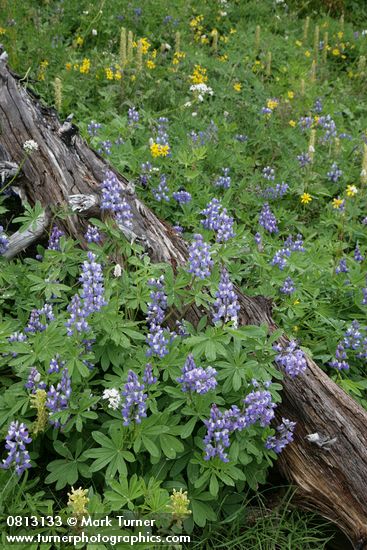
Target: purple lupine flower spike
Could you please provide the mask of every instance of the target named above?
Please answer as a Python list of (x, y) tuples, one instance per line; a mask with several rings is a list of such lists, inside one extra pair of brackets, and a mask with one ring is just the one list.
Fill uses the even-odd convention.
[(8, 469), (14, 465), (16, 474), (20, 477), (25, 470), (31, 467), (29, 452), (27, 451), (26, 446), (33, 441), (29, 436), (29, 435), (27, 426), (23, 423), (19, 423), (19, 421), (12, 421), (9, 427), (5, 446), (8, 451), (8, 456), (3, 461), (0, 467), (4, 469)]
[(108, 171), (102, 184), (102, 188), (101, 209), (110, 211), (114, 216), (117, 222), (128, 228), (132, 228), (132, 223), (133, 215), (130, 207), (125, 198), (122, 198), (122, 190), (118, 180), (114, 173), (110, 171)]
[(125, 398), (122, 408), (123, 425), (127, 426), (130, 425), (132, 421), (139, 424), (142, 418), (147, 416), (146, 411), (146, 404), (147, 394), (143, 392), (145, 388), (144, 384), (139, 383), (138, 376), (131, 370), (129, 370), (128, 375), (127, 382), (122, 393)]
[(183, 368), (182, 369), (182, 375), (176, 379), (182, 386), (182, 391), (185, 392), (192, 391), (202, 395), (215, 388), (217, 384), (216, 377), (217, 371), (210, 366), (205, 369), (201, 367), (196, 366), (193, 356), (190, 354), (187, 358)]
[(87, 230), (85, 234), (85, 238), (88, 243), (100, 243), (101, 241), (101, 236), (99, 231), (98, 228), (92, 225), (88, 225), (88, 226)]
[(230, 280), (227, 270), (223, 268), (221, 274), (218, 290), (216, 293), (216, 300), (213, 307), (214, 314), (213, 317), (213, 322), (215, 323), (221, 320), (225, 323), (229, 321), (233, 322), (236, 328), (238, 324), (238, 312), (240, 308), (235, 291), (234, 290), (233, 284)]
[(295, 288), (293, 280), (292, 281), (291, 277), (287, 277), (284, 282), (282, 287), (280, 288), (280, 292), (287, 295), (291, 295), (295, 290)]
[(50, 234), (48, 245), (48, 250), (60, 251), (60, 238), (66, 234), (61, 230), (55, 225), (54, 225)]
[(264, 203), (262, 210), (259, 217), (259, 224), (265, 228), (263, 229), (265, 229), (271, 233), (276, 233), (278, 232), (277, 221), (274, 215), (271, 211), (268, 203)]
[(194, 234), (194, 240), (189, 249), (189, 267), (188, 272), (201, 279), (204, 279), (210, 276), (211, 268), (213, 265), (213, 260), (211, 259), (210, 246), (203, 239), (202, 234)]
[(292, 340), (284, 347), (280, 344), (273, 346), (275, 350), (279, 352), (279, 353), (275, 358), (276, 363), (280, 366), (284, 368), (287, 374), (293, 378), (298, 375), (304, 373), (307, 367), (307, 362), (303, 351), (297, 347), (297, 344), (295, 340)]
[(158, 378), (153, 375), (153, 368), (151, 364), (152, 363), (147, 363), (146, 365), (142, 379), (145, 385), (146, 384), (148, 386), (156, 383)]
[(81, 296), (84, 300), (84, 310), (87, 316), (94, 312), (98, 312), (101, 308), (107, 304), (104, 298), (104, 282), (102, 268), (100, 264), (96, 262), (96, 256), (92, 252), (88, 252), (88, 260), (83, 262), (82, 271), (79, 281), (83, 283), (83, 287)]
[(60, 420), (53, 419), (53, 413), (60, 412), (68, 408), (71, 394), (71, 380), (67, 368), (63, 368), (61, 379), (55, 388), (52, 384), (47, 394), (46, 407), (50, 412), (49, 420), (51, 425), (57, 428), (61, 427), (61, 423)]
[(170, 199), (168, 193), (169, 193), (169, 189), (167, 183), (166, 177), (163, 173), (160, 177), (160, 181), (157, 188), (152, 189), (152, 192), (155, 199), (160, 202), (164, 201), (168, 203)]
[(149, 332), (147, 338), (147, 342), (149, 346), (147, 353), (148, 356), (156, 355), (161, 358), (165, 356), (168, 352), (168, 345), (169, 339), (168, 330), (164, 330), (161, 325), (163, 322), (165, 315), (165, 311), (167, 308), (167, 298), (164, 292), (164, 278), (162, 275), (158, 280), (152, 279), (147, 283), (152, 289), (150, 296), (151, 301), (148, 304), (147, 320), (149, 328)]
[(287, 445), (293, 441), (294, 435), (293, 435), (296, 424), (296, 422), (293, 422), (285, 418), (282, 418), (282, 423), (275, 429), (278, 432), (277, 436), (269, 436), (265, 444), (265, 447), (270, 450), (274, 450), (275, 453), (279, 454)]

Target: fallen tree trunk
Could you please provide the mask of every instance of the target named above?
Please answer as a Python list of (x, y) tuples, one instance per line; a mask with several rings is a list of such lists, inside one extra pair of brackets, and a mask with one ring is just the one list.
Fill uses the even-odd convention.
[[(157, 218), (155, 214), (137, 198), (133, 188), (123, 176), (117, 173), (77, 135), (69, 125), (61, 125), (54, 111), (43, 107), (35, 96), (25, 90), (4, 63), (0, 63), (0, 119), (1, 125), (0, 144), (10, 153), (12, 162), (20, 164), (24, 155), (22, 148), (24, 141), (34, 140), (40, 148), (26, 160), (17, 183), (29, 203), (40, 201), (45, 208), (70, 208), (70, 216), (60, 221), (70, 235), (80, 237), (84, 232), (88, 217), (98, 215), (99, 187), (107, 168), (115, 173), (134, 215), (132, 231), (125, 231), (126, 237), (136, 239), (143, 245), (153, 261), (170, 263), (174, 268), (185, 263), (187, 256), (187, 246), (168, 224)], [(297, 421), (294, 443), (288, 446), (279, 459), (278, 466), (287, 479), (298, 487), (299, 502), (305, 508), (315, 510), (336, 523), (350, 538), (358, 549), (367, 548), (367, 413), (324, 373), (309, 357), (307, 375), (284, 380), (283, 402), (279, 407), (279, 415)], [(267, 323), (271, 330), (275, 328), (269, 300), (262, 297), (248, 297), (238, 289), (241, 324), (256, 324)], [(325, 438), (338, 438), (328, 448), (309, 441), (305, 436), (316, 433)], [(196, 324), (203, 312), (194, 306), (185, 315), (192, 322)]]

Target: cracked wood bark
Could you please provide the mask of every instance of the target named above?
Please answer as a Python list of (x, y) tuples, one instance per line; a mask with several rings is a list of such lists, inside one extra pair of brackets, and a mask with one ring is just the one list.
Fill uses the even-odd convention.
[[(284, 380), (283, 402), (279, 407), (279, 417), (283, 416), (297, 421), (294, 444), (288, 446), (279, 459), (278, 466), (287, 479), (298, 487), (298, 502), (305, 508), (315, 510), (336, 523), (350, 538), (357, 548), (367, 548), (367, 412), (339, 388), (309, 357), (306, 376)], [(55, 112), (42, 106), (36, 96), (26, 91), (5, 64), (0, 64), (0, 142), (11, 155), (13, 161), (20, 163), (23, 155), (22, 147), (25, 140), (34, 139), (40, 148), (25, 162), (21, 176), (17, 180), (29, 202), (34, 203), (37, 199), (45, 206), (73, 207), (73, 213), (62, 222), (70, 235), (82, 235), (88, 217), (98, 215), (99, 186), (107, 167), (106, 162), (77, 135), (69, 145), (61, 138), (59, 121)], [(153, 212), (136, 197), (126, 178), (112, 170), (119, 179), (123, 192), (133, 211), (133, 234), (145, 247), (153, 261), (170, 263), (174, 268), (186, 262), (187, 250), (185, 242), (163, 221), (157, 218)], [(268, 324), (271, 331), (275, 328), (269, 301), (262, 297), (248, 297), (238, 289), (241, 308), (240, 319), (241, 324)], [(322, 436), (337, 437), (337, 441), (328, 451), (308, 442), (304, 436), (317, 432)], [(187, 314), (191, 322), (197, 322), (202, 312), (193, 306)]]

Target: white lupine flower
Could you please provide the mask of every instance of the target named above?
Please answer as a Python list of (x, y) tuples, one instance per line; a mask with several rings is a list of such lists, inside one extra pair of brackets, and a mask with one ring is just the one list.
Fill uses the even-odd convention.
[(113, 274), (115, 278), (121, 277), (122, 271), (120, 264), (116, 264), (114, 268)]
[(108, 408), (115, 410), (119, 408), (121, 401), (121, 397), (120, 393), (117, 389), (113, 388), (109, 389), (105, 389), (103, 393), (102, 398), (108, 400)]

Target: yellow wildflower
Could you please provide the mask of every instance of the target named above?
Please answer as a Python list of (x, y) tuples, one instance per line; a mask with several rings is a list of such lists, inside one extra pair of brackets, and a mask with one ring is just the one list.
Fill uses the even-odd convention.
[(288, 90), (287, 95), (289, 99), (293, 99), (295, 94), (294, 93), (293, 91), (289, 91)]
[(345, 34), (341, 31), (340, 30), (337, 34), (337, 35), (340, 40), (343, 36)]
[(153, 70), (156, 66), (156, 64), (151, 60), (147, 60), (146, 63), (147, 68), (151, 70)]
[(221, 37), (220, 35), (220, 41), (224, 42), (222, 43), (227, 43), (229, 39), (228, 36), (226, 36), (222, 35)]
[(151, 45), (148, 40), (148, 39), (144, 37), (140, 39), (138, 40), (140, 41), (134, 41), (133, 43), (133, 47), (136, 48), (137, 48), (139, 43), (141, 44), (143, 54), (147, 54), (149, 49)]
[(348, 185), (346, 191), (347, 196), (350, 197), (354, 197), (358, 192), (358, 190), (356, 186), (354, 185)]
[(84, 39), (80, 36), (78, 36), (75, 41), (75, 44), (78, 46), (82, 46), (84, 42)]
[(278, 106), (278, 100), (274, 99), (271, 99), (267, 100), (267, 107), (272, 110), (276, 109)]
[(195, 65), (192, 75), (189, 77), (192, 83), (195, 84), (200, 84), (204, 83), (208, 81), (207, 72), (207, 70), (199, 65)]
[(151, 153), (154, 158), (159, 157), (166, 157), (169, 153), (169, 146), (167, 145), (162, 145), (154, 142), (150, 145), (150, 149)]
[(332, 51), (332, 54), (335, 56), (339, 56), (340, 54), (340, 52), (338, 48), (334, 48)]
[(109, 68), (105, 68), (105, 75), (108, 81), (109, 80), (113, 80), (114, 78), (114, 74), (111, 68), (107, 67)]
[(196, 27), (200, 26), (200, 24), (203, 20), (204, 19), (203, 15), (198, 15), (190, 21), (190, 25), (192, 28), (196, 28)]
[(298, 332), (299, 330), (299, 328), (296, 324), (293, 328), (294, 333), (295, 332)]
[(230, 34), (234, 34), (238, 32), (237, 31), (235, 28), (230, 28)]
[(308, 50), (307, 49), (304, 53), (305, 56), (309, 58), (311, 56), (311, 52)]
[(90, 59), (86, 58), (84, 58), (80, 67), (79, 71), (83, 74), (88, 74), (90, 70)]
[(65, 64), (65, 67), (67, 71), (70, 71), (72, 67), (72, 64), (69, 62)]
[(114, 79), (118, 81), (121, 80), (122, 76), (122, 74), (121, 70), (117, 69), (116, 70), (114, 74)]
[(237, 82), (233, 85), (233, 89), (237, 92), (240, 92), (242, 88), (242, 84), (238, 82)]
[(310, 194), (305, 192), (301, 195), (300, 200), (302, 204), (307, 204), (311, 202), (313, 200)]
[(174, 53), (173, 61), (171, 62), (175, 65), (178, 65), (182, 59), (183, 59), (187, 56), (186, 55), (185, 53), (181, 51), (178, 51)]
[(2, 27), (0, 27), (0, 35), (2, 35), (6, 33), (6, 29)]
[(343, 199), (338, 198), (334, 198), (332, 201), (332, 207), (335, 209), (340, 209), (340, 208), (343, 204)]
[(296, 126), (296, 122), (294, 120), (290, 120), (289, 123), (290, 126), (294, 128)]
[(302, 42), (298, 40), (295, 41), (296, 46), (300, 47), (301, 45), (302, 47)]
[(228, 61), (228, 55), (226, 54), (224, 54), (218, 57), (219, 61), (224, 62)]

